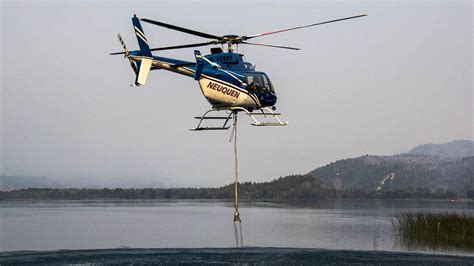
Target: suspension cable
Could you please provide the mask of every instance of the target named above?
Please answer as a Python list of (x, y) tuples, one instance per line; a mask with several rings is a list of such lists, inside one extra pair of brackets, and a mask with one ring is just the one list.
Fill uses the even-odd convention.
[(243, 247), (243, 239), (242, 228), (239, 210), (238, 209), (238, 169), (237, 146), (237, 111), (233, 111), (233, 126), (234, 148), (234, 205), (235, 209), (234, 216), (234, 229), (236, 244), (236, 248)]
[(237, 113), (234, 113), (233, 119), (234, 135), (234, 182), (235, 202), (235, 209), (237, 213), (238, 211), (238, 167), (237, 148)]

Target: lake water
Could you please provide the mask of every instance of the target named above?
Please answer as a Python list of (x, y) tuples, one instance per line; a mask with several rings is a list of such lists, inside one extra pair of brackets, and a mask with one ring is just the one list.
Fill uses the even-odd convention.
[[(147, 200), (115, 200), (99, 201), (84, 201), (0, 202), (0, 251), (77, 249), (96, 249), (125, 247), (142, 248), (184, 248), (207, 247), (231, 247), (235, 246), (232, 203), (215, 201), (169, 201)], [(360, 250), (374, 250), (403, 251), (407, 249), (397, 243), (392, 230), (392, 221), (394, 216), (402, 212), (430, 211), (435, 212), (462, 212), (474, 216), (474, 203), (463, 202), (409, 201), (348, 200), (325, 200), (307, 204), (243, 203), (240, 208), (242, 223), (244, 245), (258, 247), (285, 247)], [(452, 250), (435, 252), (461, 254), (468, 253)], [(415, 248), (411, 251), (434, 252)]]

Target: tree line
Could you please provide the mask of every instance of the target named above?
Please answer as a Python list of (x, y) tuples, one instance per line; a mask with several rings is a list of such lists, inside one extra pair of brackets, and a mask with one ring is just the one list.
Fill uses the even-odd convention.
[[(280, 178), (270, 182), (257, 183), (253, 182), (244, 182), (239, 184), (239, 198), (243, 200), (279, 200), (292, 201), (343, 198), (358, 199), (373, 199), (377, 198), (384, 199), (450, 199), (467, 198), (474, 199), (474, 190), (464, 195), (449, 191), (432, 191), (427, 188), (379, 191), (359, 189), (341, 190), (326, 188), (321, 180), (311, 175), (293, 175)], [(4, 192), (0, 192), (0, 200), (76, 200), (99, 199), (205, 199), (228, 200), (233, 199), (234, 191), (233, 183), (219, 188), (145, 188), (141, 189), (127, 188), (114, 188), (91, 189), (67, 188), (58, 189), (48, 188), (33, 188)]]

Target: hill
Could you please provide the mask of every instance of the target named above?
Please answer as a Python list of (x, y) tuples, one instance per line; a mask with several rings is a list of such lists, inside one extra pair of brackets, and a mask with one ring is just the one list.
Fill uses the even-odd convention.
[(418, 146), (409, 151), (408, 154), (413, 155), (423, 155), (444, 157), (453, 158), (461, 158), (470, 157), (474, 156), (474, 141), (466, 140), (455, 140), (445, 144), (426, 144)]
[(435, 156), (415, 155), (403, 154), (405, 155), (383, 156), (364, 156), (356, 158), (341, 160), (316, 169), (312, 171), (308, 174), (322, 181), (326, 189), (330, 188), (341, 190), (392, 191), (401, 190), (435, 193), (434, 192), (444, 193), (449, 191), (461, 194), (467, 193), (469, 189), (474, 188), (474, 157), (458, 159), (443, 158)]

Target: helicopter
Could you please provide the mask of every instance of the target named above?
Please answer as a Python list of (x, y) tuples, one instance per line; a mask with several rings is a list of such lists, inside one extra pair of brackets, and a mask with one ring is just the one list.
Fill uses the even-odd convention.
[[(190, 130), (224, 130), (229, 129), (228, 122), (232, 115), (238, 112), (244, 112), (252, 118), (255, 126), (286, 126), (289, 122), (282, 122), (279, 118), (280, 113), (275, 113), (277, 98), (275, 89), (268, 75), (264, 72), (256, 70), (252, 63), (244, 61), (244, 55), (235, 52), (233, 47), (242, 44), (292, 50), (300, 50), (299, 48), (250, 42), (248, 40), (264, 36), (346, 20), (363, 17), (367, 14), (348, 17), (316, 23), (252, 35), (238, 35), (232, 34), (219, 36), (145, 18), (138, 18), (135, 14), (132, 18), (132, 23), (140, 50), (128, 50), (120, 34), (117, 35), (124, 51), (112, 53), (109, 55), (124, 55), (128, 60), (135, 75), (135, 82), (131, 86), (144, 86), (151, 70), (166, 70), (190, 77), (197, 81), (204, 96), (210, 104), (212, 108), (199, 117), (194, 117), (199, 120), (198, 126)], [(208, 39), (209, 41), (197, 43), (155, 48), (150, 48), (147, 38), (141, 25), (141, 21), (154, 25)], [(195, 62), (186, 61), (153, 55), (152, 51), (159, 51), (207, 46), (210, 45), (221, 45), (210, 49), (210, 54), (203, 56), (199, 50), (194, 51)], [(213, 127), (203, 127), (202, 122), (209, 119), (225, 119), (223, 126)], [(230, 111), (227, 116), (208, 116), (209, 112)], [(273, 117), (275, 122), (260, 122), (256, 116), (262, 116), (267, 117)], [(226, 44), (227, 52), (222, 51)]]

